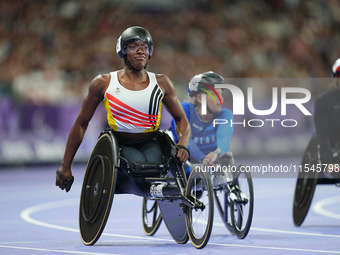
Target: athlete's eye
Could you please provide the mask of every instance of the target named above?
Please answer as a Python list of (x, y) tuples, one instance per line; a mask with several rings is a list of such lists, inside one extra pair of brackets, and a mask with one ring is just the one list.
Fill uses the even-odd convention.
[(132, 51), (136, 51), (137, 47), (138, 46), (128, 46), (127, 50)]
[(144, 45), (146, 46), (142, 46), (142, 50), (146, 53), (150, 50), (149, 49), (148, 45)]
[(147, 44), (139, 46), (140, 45), (136, 45), (132, 44), (133, 45), (129, 45), (127, 48), (127, 53), (130, 54), (134, 54), (141, 48), (145, 54), (149, 54), (149, 46)]

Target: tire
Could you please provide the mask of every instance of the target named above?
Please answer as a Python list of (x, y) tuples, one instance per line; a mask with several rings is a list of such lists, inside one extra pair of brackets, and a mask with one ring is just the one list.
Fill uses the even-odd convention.
[(98, 140), (89, 159), (85, 173), (82, 187), (79, 210), (79, 226), (82, 242), (86, 245), (94, 245), (100, 237), (104, 229), (109, 216), (113, 200), (115, 190), (117, 170), (114, 164), (115, 147), (113, 144), (113, 137), (107, 133), (104, 133)]
[(195, 168), (191, 172), (187, 182), (186, 191), (186, 197), (194, 203), (201, 202), (205, 207), (195, 209), (188, 207), (185, 220), (188, 234), (191, 241), (195, 248), (200, 249), (204, 248), (208, 242), (210, 237), (213, 225), (214, 213), (214, 204), (213, 191), (211, 183), (210, 176), (205, 172), (200, 169)]
[[(235, 192), (233, 192), (236, 196), (236, 200), (231, 200), (230, 206), (231, 212), (231, 216), (232, 224), (234, 232), (239, 239), (243, 239), (247, 236), (251, 226), (253, 216), (254, 202), (254, 197), (253, 184), (250, 172), (243, 172), (237, 171), (237, 172), (233, 180), (233, 185), (235, 189)], [(237, 167), (240, 169), (241, 166)]]
[[(301, 226), (306, 217), (310, 207), (320, 175), (321, 174), (313, 171), (300, 171), (298, 177), (296, 184), (294, 197), (293, 210), (293, 218), (295, 226)], [(318, 148), (317, 138), (315, 134), (311, 139), (309, 143), (303, 156), (301, 166), (308, 164), (310, 170), (313, 165), (319, 163)]]
[(160, 226), (162, 221), (162, 217), (158, 203), (156, 200), (151, 200), (145, 197), (143, 198), (142, 215), (144, 233), (148, 236), (153, 236), (157, 231)]

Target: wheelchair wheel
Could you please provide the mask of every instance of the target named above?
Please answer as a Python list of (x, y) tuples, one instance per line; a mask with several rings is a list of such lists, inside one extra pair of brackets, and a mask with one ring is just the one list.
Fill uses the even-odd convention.
[[(306, 216), (311, 205), (315, 190), (320, 174), (316, 172), (312, 171), (300, 171), (297, 179), (294, 197), (293, 212), (293, 218), (295, 226), (301, 226)], [(304, 166), (307, 164), (311, 170), (313, 165), (319, 163), (318, 148), (317, 137), (314, 135), (311, 139), (303, 156), (301, 165)]]
[[(185, 213), (183, 209), (183, 203), (181, 199), (177, 199), (171, 200), (166, 199), (162, 200), (158, 200), (158, 204), (162, 214), (162, 218), (170, 234), (175, 241), (180, 244), (186, 244), (189, 239), (187, 231), (186, 224)], [(185, 171), (182, 164), (178, 164), (177, 162), (173, 162), (170, 167), (170, 169), (168, 173), (168, 177), (173, 178), (179, 173), (182, 181), (181, 186), (184, 188), (187, 182), (186, 179)]]
[(107, 221), (110, 212), (114, 194), (116, 181), (116, 170), (114, 166), (115, 151), (115, 147), (113, 144), (113, 137), (107, 133), (104, 133), (98, 140), (93, 150), (88, 163), (83, 182), (80, 201), (79, 216), (79, 225), (82, 242), (86, 245), (92, 245), (96, 243), (103, 231)]
[(219, 212), (223, 222), (230, 233), (234, 235), (235, 234), (234, 229), (232, 225), (231, 216), (231, 211), (230, 202), (231, 204), (230, 198), (226, 190), (221, 188), (222, 189), (214, 189), (214, 195), (217, 206), (217, 208)]
[(213, 225), (214, 211), (214, 204), (213, 191), (211, 183), (210, 177), (207, 173), (200, 169), (192, 169), (192, 170), (188, 179), (186, 190), (186, 197), (196, 204), (200, 204), (201, 206), (192, 209), (188, 208), (185, 220), (188, 234), (191, 241), (194, 246), (199, 249), (204, 248), (208, 242), (210, 237)]
[(142, 211), (143, 227), (144, 231), (146, 235), (150, 236), (154, 235), (157, 231), (162, 221), (162, 216), (159, 209), (158, 202), (155, 200), (151, 200), (145, 197), (144, 196), (143, 201)]
[[(243, 172), (237, 171), (237, 172), (233, 179), (233, 184), (234, 191), (230, 193), (230, 197), (234, 195), (234, 199), (231, 199), (230, 205), (231, 213), (232, 224), (234, 232), (239, 239), (244, 239), (247, 235), (250, 229), (252, 221), (254, 204), (254, 197), (253, 184), (251, 176), (249, 172)], [(241, 165), (237, 168), (240, 169)]]

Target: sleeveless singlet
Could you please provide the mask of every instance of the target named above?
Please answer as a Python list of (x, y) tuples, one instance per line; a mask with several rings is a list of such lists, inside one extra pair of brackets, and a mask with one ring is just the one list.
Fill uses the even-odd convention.
[(109, 126), (115, 131), (122, 132), (135, 133), (152, 132), (157, 130), (160, 124), (162, 101), (164, 95), (158, 84), (154, 73), (147, 72), (149, 79), (149, 84), (145, 89), (136, 91), (127, 89), (121, 85), (118, 79), (117, 71), (111, 73), (111, 78), (110, 83), (105, 93), (105, 96), (103, 102), (105, 108), (107, 112), (107, 118)]

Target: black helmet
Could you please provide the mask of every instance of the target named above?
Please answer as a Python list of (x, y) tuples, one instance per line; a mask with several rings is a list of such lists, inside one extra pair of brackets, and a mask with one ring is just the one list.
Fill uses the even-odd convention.
[(337, 76), (335, 75), (340, 75), (340, 58), (338, 58), (333, 65), (332, 69), (333, 77)]
[(204, 90), (209, 89), (209, 86), (212, 87), (216, 84), (220, 84), (224, 83), (224, 78), (220, 75), (214, 72), (210, 71), (195, 75), (189, 82), (188, 91), (190, 97), (195, 95)]
[(153, 47), (153, 41), (151, 36), (149, 32), (145, 29), (136, 25), (125, 30), (118, 39), (117, 42), (116, 47), (116, 51), (119, 57), (119, 58), (123, 58), (126, 53), (126, 48), (128, 44), (129, 43), (133, 41), (141, 41), (145, 43), (149, 46), (149, 59), (152, 55)]

